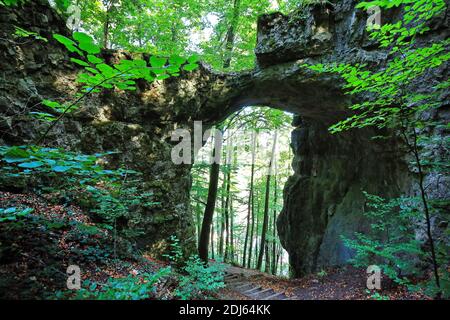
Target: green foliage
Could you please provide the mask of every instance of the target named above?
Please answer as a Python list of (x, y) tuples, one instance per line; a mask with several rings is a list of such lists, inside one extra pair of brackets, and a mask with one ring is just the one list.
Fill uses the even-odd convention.
[(225, 265), (220, 263), (211, 263), (206, 266), (197, 255), (189, 257), (183, 270), (186, 274), (181, 276), (178, 288), (176, 290), (175, 294), (183, 300), (203, 298), (206, 294), (210, 294), (225, 286), (224, 282), (224, 277)]
[[(420, 199), (404, 197), (387, 200), (381, 197), (365, 193), (368, 210), (363, 214), (371, 221), (370, 232), (364, 234), (360, 233), (355, 233), (353, 238), (342, 237), (344, 244), (355, 251), (355, 256), (349, 262), (358, 267), (366, 267), (377, 263), (382, 269), (384, 274), (398, 284), (405, 285), (412, 290), (426, 289), (431, 296), (436, 289), (432, 280), (428, 280), (415, 284), (411, 281), (424, 278), (422, 261), (429, 255), (423, 248), (422, 243), (416, 239), (416, 230), (421, 223), (422, 209)], [(442, 274), (445, 274), (446, 253), (439, 256), (439, 261), (442, 265)], [(448, 296), (448, 281), (443, 279), (443, 293)], [(444, 242), (442, 250), (448, 250)]]
[(174, 235), (172, 235), (169, 240), (169, 248), (168, 253), (163, 255), (165, 257), (170, 261), (175, 264), (180, 262), (183, 258), (183, 254), (179, 239)]
[(171, 267), (159, 269), (156, 273), (146, 273), (139, 276), (134, 276), (130, 275), (124, 278), (110, 278), (107, 283), (103, 284), (88, 280), (84, 281), (80, 290), (77, 290), (74, 296), (70, 291), (62, 292), (60, 291), (56, 293), (55, 298), (59, 299), (68, 297), (75, 300), (144, 300), (153, 297), (156, 292), (156, 286), (160, 280), (171, 274)]
[(33, 212), (33, 209), (31, 208), (20, 209), (15, 207), (11, 207), (7, 208), (0, 208), (0, 222), (11, 221), (15, 221)]
[(221, 263), (210, 263), (206, 266), (196, 254), (184, 261), (181, 245), (179, 239), (174, 235), (170, 237), (169, 246), (170, 246), (169, 253), (165, 255), (174, 265), (178, 266), (180, 272), (178, 288), (174, 291), (176, 296), (183, 300), (203, 298), (207, 295), (213, 293), (219, 289), (224, 287), (224, 273), (226, 266)]
[(319, 278), (323, 278), (327, 276), (328, 274), (326, 270), (323, 269), (321, 270), (317, 273), (317, 275)]
[(163, 57), (153, 56), (147, 61), (142, 59), (120, 60), (120, 62), (114, 65), (108, 65), (99, 54), (101, 50), (92, 37), (83, 32), (73, 32), (73, 40), (58, 34), (54, 34), (54, 38), (63, 45), (71, 52), (78, 54), (79, 58), (71, 58), (72, 62), (83, 67), (85, 71), (79, 75), (77, 81), (84, 85), (85, 92), (99, 92), (101, 88), (107, 89), (132, 90), (136, 90), (136, 79), (144, 79), (149, 82), (156, 80), (163, 80), (173, 76), (179, 76), (182, 69), (188, 71), (192, 71), (198, 68), (197, 59), (195, 56), (186, 59), (179, 56), (174, 56), (169, 58)]
[(402, 7), (404, 13), (403, 20), (399, 21), (394, 24), (385, 24), (379, 29), (372, 30), (371, 37), (379, 42), (381, 47), (393, 47), (393, 52), (396, 52), (400, 47), (409, 46), (415, 41), (417, 36), (422, 34), (431, 29), (425, 23), (445, 10), (446, 4), (444, 0), (398, 0), (394, 1), (386, 0), (376, 1), (367, 1), (359, 3), (356, 7), (366, 10), (372, 7), (377, 6), (384, 9), (390, 9), (396, 7)]
[(379, 264), (385, 274), (394, 281), (400, 284), (410, 284), (410, 281), (402, 275), (416, 276), (420, 276), (421, 272), (418, 266), (419, 261), (417, 258), (423, 258), (424, 252), (422, 251), (420, 242), (415, 239), (415, 228), (417, 221), (421, 209), (417, 200), (409, 198), (401, 198), (390, 200), (386, 200), (378, 196), (372, 195), (365, 193), (367, 200), (367, 206), (369, 210), (364, 213), (371, 223), (371, 230), (370, 234), (355, 233), (353, 240), (342, 236), (345, 245), (355, 250), (356, 256), (349, 261), (358, 267), (366, 267), (372, 264)]
[(407, 0), (400, 1), (374, 1), (361, 3), (358, 7), (367, 8), (376, 5), (385, 8), (402, 5), (405, 13), (403, 20), (392, 24), (385, 24), (379, 29), (371, 31), (371, 37), (379, 42), (380, 47), (390, 49), (391, 57), (387, 66), (378, 72), (371, 72), (368, 65), (331, 64), (327, 65), (319, 64), (308, 67), (319, 72), (328, 72), (340, 74), (346, 82), (345, 88), (348, 94), (355, 95), (364, 93), (374, 97), (350, 107), (356, 114), (330, 127), (330, 132), (336, 133), (354, 128), (373, 126), (378, 128), (402, 126), (406, 118), (416, 126), (424, 125), (414, 117), (417, 113), (441, 106), (437, 98), (444, 88), (448, 88), (448, 79), (430, 88), (432, 92), (426, 93), (411, 92), (408, 87), (415, 82), (429, 70), (440, 66), (449, 60), (450, 54), (447, 49), (450, 42), (449, 38), (423, 47), (417, 47), (415, 41), (417, 36), (429, 30), (427, 24), (429, 20), (441, 12), (445, 7), (445, 2), (441, 0), (436, 1), (428, 0), (415, 1)]
[[(124, 218), (127, 220), (133, 220), (133, 213), (138, 207), (145, 208), (151, 208), (160, 203), (151, 201), (153, 194), (149, 192), (143, 192), (130, 183), (122, 182), (117, 182), (109, 182), (106, 188), (100, 188), (88, 185), (86, 189), (95, 203), (92, 211), (116, 232), (117, 228), (116, 223), (118, 218)], [(123, 227), (119, 230), (121, 235), (127, 238), (132, 238), (142, 234), (143, 230), (138, 227), (138, 223), (136, 221), (135, 226), (132, 230), (128, 228)]]
[(376, 292), (372, 293), (370, 290), (366, 290), (366, 293), (370, 295), (370, 299), (380, 301), (386, 300), (390, 300), (390, 298), (379, 293), (380, 292)]
[(127, 173), (136, 173), (130, 170), (105, 170), (98, 162), (99, 158), (113, 153), (111, 152), (92, 155), (85, 155), (77, 153), (68, 152), (62, 149), (54, 148), (46, 148), (34, 146), (0, 146), (0, 160), (3, 164), (0, 170), (0, 176), (3, 178), (15, 178), (27, 176), (33, 177), (41, 175), (48, 177), (62, 175), (70, 175), (75, 177), (83, 182), (87, 182), (83, 178), (93, 181), (97, 181), (109, 177), (119, 177)]
[(17, 26), (15, 26), (15, 31), (14, 35), (18, 38), (26, 38), (31, 37), (35, 39), (36, 40), (40, 40), (46, 42), (48, 42), (49, 41), (45, 38), (39, 35), (38, 33), (29, 31), (26, 30)]
[(0, 3), (0, 5), (9, 6), (14, 6), (25, 3), (27, 1), (25, 0), (1, 0)]

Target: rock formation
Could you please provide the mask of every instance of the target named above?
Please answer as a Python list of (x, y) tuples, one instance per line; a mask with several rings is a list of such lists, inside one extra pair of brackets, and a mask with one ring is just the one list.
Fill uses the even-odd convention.
[[(377, 48), (368, 37), (365, 27), (367, 16), (365, 12), (355, 9), (355, 0), (343, 0), (332, 6), (313, 6), (302, 12), (287, 16), (277, 13), (263, 16), (258, 20), (257, 66), (254, 70), (240, 73), (218, 73), (203, 65), (193, 73), (183, 73), (181, 77), (151, 83), (140, 83), (136, 92), (105, 91), (91, 96), (82, 103), (79, 110), (56, 126), (46, 140), (46, 144), (89, 153), (113, 150), (120, 152), (111, 159), (110, 167), (120, 165), (143, 172), (146, 186), (160, 205), (150, 210), (131, 212), (126, 225), (144, 227), (145, 233), (138, 241), (143, 248), (158, 251), (172, 233), (177, 235), (189, 250), (194, 250), (195, 236), (189, 202), (190, 166), (173, 164), (170, 157), (172, 131), (177, 128), (193, 129), (193, 121), (204, 121), (204, 130), (245, 106), (264, 105), (296, 113), (292, 146), (295, 157), (293, 163), (295, 174), (289, 179), (284, 192), (285, 205), (278, 221), (278, 228), (282, 244), (289, 253), (293, 273), (298, 276), (324, 266), (344, 263), (352, 254), (341, 243), (340, 236), (366, 230), (367, 226), (362, 215), (365, 203), (361, 190), (386, 195), (394, 195), (409, 191), (414, 177), (405, 161), (399, 157), (400, 150), (394, 140), (387, 143), (374, 142), (369, 138), (374, 134), (368, 130), (331, 136), (327, 127), (345, 116), (352, 101), (341, 89), (342, 82), (337, 75), (318, 74), (303, 67), (304, 63), (339, 61), (368, 63), (375, 68), (382, 67), (387, 54)], [(76, 90), (75, 78), (79, 69), (69, 62), (69, 54), (51, 38), (53, 32), (68, 35), (63, 19), (42, 0), (38, 0), (14, 9), (0, 7), (0, 67), (2, 80), (0, 84), (0, 144), (22, 144), (33, 140), (44, 125), (24, 115), (43, 99), (69, 99)], [(16, 40), (12, 36), (14, 24), (48, 38), (49, 42)], [(435, 24), (427, 39), (448, 37), (448, 16)], [(111, 51), (101, 53), (111, 62), (130, 54)], [(446, 66), (441, 72), (448, 75)]]

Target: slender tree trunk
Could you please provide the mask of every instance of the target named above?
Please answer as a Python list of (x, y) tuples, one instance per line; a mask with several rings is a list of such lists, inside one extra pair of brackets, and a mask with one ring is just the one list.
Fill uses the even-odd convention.
[(268, 228), (269, 208), (270, 188), (270, 184), (272, 172), (272, 167), (274, 163), (275, 152), (276, 146), (277, 136), (277, 132), (275, 131), (272, 151), (271, 158), (269, 162), (269, 166), (268, 173), (266, 181), (265, 200), (264, 211), (263, 225), (261, 237), (261, 246), (258, 258), (257, 269), (260, 270), (261, 268), (264, 255), (264, 251), (265, 247), (267, 230)]
[(269, 243), (267, 239), (265, 242), (265, 266), (264, 271), (267, 273), (271, 272), (270, 271), (270, 260), (269, 247)]
[(277, 190), (278, 186), (277, 181), (277, 175), (275, 175), (274, 178), (274, 201), (273, 207), (274, 205), (273, 212), (273, 220), (272, 224), (273, 232), (272, 237), (273, 235), (272, 252), (272, 274), (275, 275), (276, 273), (276, 249), (277, 245), (276, 238), (276, 229), (277, 209), (277, 203), (278, 197)]
[[(217, 194), (217, 189), (220, 171), (220, 163), (212, 163), (210, 170), (210, 180), (208, 194), (207, 210), (205, 207), (205, 215), (203, 220), (202, 229), (202, 234), (207, 235), (207, 239), (201, 238), (202, 242), (199, 246), (199, 255), (201, 259), (207, 262), (209, 236), (210, 228), (212, 221), (212, 217), (206, 217), (207, 214), (211, 215), (214, 213)], [(234, 11), (232, 24), (230, 26), (229, 31), (227, 35), (226, 48), (229, 53), (230, 59), (225, 59), (224, 64), (224, 69), (230, 68), (231, 62), (231, 55), (234, 45), (234, 35), (235, 29), (237, 25), (239, 16), (239, 12), (240, 0), (235, 0), (234, 7)], [(224, 231), (222, 227), (221, 236), (219, 245), (219, 249), (223, 257), (223, 233)], [(205, 226), (205, 222), (209, 222), (209, 226)], [(221, 150), (219, 151), (215, 147), (215, 152), (221, 152)], [(204, 251), (204, 247), (206, 243), (206, 254)], [(202, 254), (200, 254), (200, 247), (202, 247)], [(213, 186), (211, 183), (211, 179), (213, 179)], [(227, 251), (227, 248), (225, 248), (225, 256)], [(211, 203), (208, 201), (211, 200)]]
[(196, 213), (197, 231), (197, 236), (198, 244), (200, 243), (200, 239), (201, 227), (202, 223), (201, 220), (201, 216), (199, 203), (197, 200), (196, 207)]
[(104, 49), (108, 49), (109, 47), (109, 43), (110, 25), (110, 17), (111, 11), (113, 7), (113, 2), (114, 4), (115, 0), (111, 0), (106, 3), (106, 5), (105, 20), (103, 26), (103, 47)]
[(220, 247), (219, 249), (220, 243), (220, 226), (221, 228), (220, 216), (217, 216), (216, 221), (216, 229), (215, 227), (217, 239), (216, 242), (216, 255), (220, 256)]
[[(255, 133), (252, 138), (252, 154), (251, 173), (250, 188), (249, 193), (249, 197), (248, 216), (251, 221), (251, 227), (249, 237), (250, 242), (249, 247), (248, 260), (247, 267), (251, 269), (251, 263), (253, 244), (254, 229), (255, 225), (254, 204), (254, 178), (255, 168), (256, 138), (257, 138)], [(245, 249), (244, 252), (244, 260), (243, 265), (245, 268)], [(248, 222), (247, 232), (249, 227), (249, 223)]]
[(213, 163), (211, 164), (207, 202), (205, 209), (201, 231), (198, 252), (199, 250), (199, 256), (206, 264), (208, 261), (208, 254), (211, 226), (213, 219), (217, 194), (218, 185), (220, 170), (220, 161), (216, 161), (221, 158), (215, 156), (221, 154), (221, 141), (219, 141), (220, 134), (214, 141), (214, 152)]
[(221, 210), (220, 229), (220, 235), (219, 250), (221, 257), (224, 257), (224, 245), (225, 225), (225, 220), (224, 216), (225, 206), (225, 198), (224, 191), (226, 187), (226, 175), (224, 172), (222, 186), (221, 191), (222, 189), (221, 196)]
[(230, 245), (230, 220), (229, 216), (230, 198), (231, 175), (231, 168), (228, 164), (227, 168), (226, 179), (227, 180), (226, 189), (225, 212), (224, 210), (225, 216), (226, 237), (225, 240), (225, 248), (224, 261), (228, 261), (229, 257)]
[(279, 271), (280, 275), (283, 271), (283, 251), (281, 246), (280, 245), (279, 252), (280, 260)]
[(205, 209), (200, 237), (199, 246), (199, 256), (203, 261), (207, 263), (208, 259), (208, 250), (211, 226), (213, 218), (214, 211), (217, 192), (218, 178), (219, 180), (220, 165), (219, 163), (215, 163), (211, 165), (209, 188), (207, 202)]
[(281, 248), (281, 246), (278, 246), (277, 251), (276, 261), (275, 262), (274, 275), (277, 275), (278, 270), (278, 266), (280, 262)]
[[(425, 177), (422, 166), (420, 156), (420, 152), (418, 146), (418, 137), (414, 127), (413, 130), (413, 151), (416, 163), (418, 169), (419, 179), (419, 186), (423, 205), (425, 214), (427, 230), (427, 235), (429, 240), (434, 274), (436, 286), (440, 289), (440, 279), (438, 270), (439, 268), (438, 263), (436, 257), (434, 241), (431, 230), (431, 217), (426, 193), (424, 183), (424, 177)], [(441, 293), (437, 294), (440, 295)]]
[(256, 197), (256, 214), (255, 212), (256, 218), (256, 228), (255, 233), (256, 231), (255, 238), (255, 245), (254, 264), (254, 268), (256, 268), (257, 260), (258, 260), (259, 236), (260, 217), (259, 216), (260, 208), (259, 193), (258, 188), (255, 193)]
[(251, 197), (250, 195), (248, 199), (247, 210), (247, 214), (246, 227), (246, 231), (244, 241), (243, 254), (242, 263), (242, 267), (245, 267), (246, 265), (246, 256), (249, 237), (250, 232), (250, 228), (251, 210), (251, 202), (250, 204), (251, 199), (249, 198)]
[(233, 230), (234, 226), (233, 207), (233, 199), (231, 195), (230, 204), (230, 245), (230, 254), (231, 260), (230, 260), (233, 264), (234, 260), (234, 254), (235, 256), (234, 247), (235, 249), (234, 242), (234, 234)]
[(231, 22), (227, 31), (226, 40), (226, 48), (224, 64), (224, 69), (229, 68), (231, 64), (232, 52), (234, 48), (236, 30), (238, 26), (240, 11), (240, 0), (234, 0), (233, 9), (233, 14)]
[[(212, 221), (211, 226), (211, 241), (210, 239), (211, 243), (211, 258), (214, 259), (215, 259), (214, 244), (214, 224)], [(214, 216), (213, 219), (214, 221)]]

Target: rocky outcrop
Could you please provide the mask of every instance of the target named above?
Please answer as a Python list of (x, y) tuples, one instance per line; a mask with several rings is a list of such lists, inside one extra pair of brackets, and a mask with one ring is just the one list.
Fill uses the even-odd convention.
[[(296, 62), (238, 74), (224, 74), (213, 72), (206, 65), (193, 72), (184, 74), (180, 77), (152, 83), (140, 83), (137, 91), (131, 93), (107, 91), (90, 96), (79, 105), (80, 109), (60, 122), (48, 136), (44, 144), (89, 153), (115, 150), (119, 152), (108, 161), (111, 168), (119, 165), (142, 172), (146, 183), (145, 187), (154, 194), (154, 200), (162, 205), (148, 211), (131, 213), (127, 223), (129, 227), (139, 226), (145, 228), (145, 235), (140, 238), (140, 244), (147, 248), (159, 248), (170, 235), (176, 234), (192, 252), (195, 241), (189, 204), (190, 166), (174, 165), (171, 160), (171, 132), (177, 128), (193, 129), (193, 121), (203, 121), (204, 130), (244, 106), (258, 104), (264, 104), (292, 111), (303, 109), (309, 114), (328, 120), (337, 116), (338, 109), (344, 110), (346, 100), (337, 85), (337, 77), (327, 75), (319, 76), (300, 67)], [(77, 89), (75, 79), (79, 69), (69, 61), (69, 53), (51, 38), (53, 33), (68, 34), (63, 21), (48, 5), (45, 0), (38, 0), (14, 9), (1, 7), (0, 18), (0, 35), (2, 82), (0, 86), (1, 144), (23, 144), (34, 140), (47, 125), (25, 116), (30, 110), (49, 111), (39, 104), (43, 99), (53, 99), (59, 101), (70, 101)], [(39, 34), (50, 40), (46, 42), (30, 39), (17, 39), (13, 38), (14, 24)], [(106, 60), (112, 62), (120, 58), (127, 58), (127, 52), (102, 52)], [(324, 101), (319, 105), (315, 104), (319, 97)]]
[[(417, 194), (416, 174), (418, 168), (411, 167), (400, 141), (376, 142), (370, 138), (378, 134), (369, 130), (360, 130), (332, 136), (327, 129), (327, 119), (320, 119), (313, 114), (297, 109), (298, 116), (294, 122), (295, 129), (292, 135), (292, 145), (294, 156), (293, 166), (295, 173), (287, 182), (284, 192), (284, 206), (278, 221), (278, 231), (283, 245), (289, 253), (293, 276), (300, 276), (324, 266), (345, 264), (354, 253), (343, 245), (341, 236), (351, 237), (354, 232), (366, 232), (369, 226), (363, 215), (367, 205), (362, 191), (393, 198), (402, 194)], [(354, 8), (355, 1), (338, 1), (333, 11), (326, 7), (314, 6), (303, 12), (299, 19), (277, 13), (262, 17), (259, 24), (258, 43), (256, 50), (259, 63), (262, 68), (297, 59), (311, 59), (322, 62), (366, 63), (376, 70), (383, 67), (387, 57), (386, 52), (378, 49), (368, 37), (365, 26), (367, 18), (366, 13)], [(444, 174), (430, 173), (427, 177), (430, 195), (448, 204), (450, 196), (450, 178)], [(448, 11), (431, 23), (432, 32), (418, 40), (422, 43), (448, 37)], [(427, 75), (427, 81), (414, 84), (413, 91), (426, 92), (434, 80), (448, 78), (448, 64)], [(430, 157), (439, 161), (448, 162), (449, 152), (439, 143), (432, 143), (423, 150)], [(442, 107), (426, 117), (448, 123), (448, 94), (441, 97)], [(427, 133), (437, 141), (448, 135), (448, 130), (438, 129)], [(383, 22), (399, 19), (399, 11), (382, 14)], [(449, 220), (448, 207), (443, 210), (443, 221)], [(326, 116), (332, 110), (340, 108), (336, 105), (327, 109)], [(423, 234), (417, 238), (426, 239)], [(314, 104), (321, 105), (320, 99)], [(435, 230), (437, 235), (443, 230)]]
[[(203, 65), (193, 73), (184, 73), (179, 77), (151, 83), (140, 83), (136, 92), (105, 91), (91, 96), (80, 105), (80, 109), (55, 127), (45, 141), (46, 145), (55, 145), (88, 153), (113, 150), (120, 152), (110, 159), (110, 167), (120, 165), (143, 172), (145, 187), (154, 194), (158, 207), (130, 213), (127, 223), (129, 227), (137, 226), (145, 228), (145, 233), (139, 240), (141, 247), (158, 251), (172, 233), (178, 235), (187, 250), (194, 250), (195, 238), (189, 202), (190, 166), (173, 164), (170, 155), (174, 142), (170, 141), (172, 131), (177, 128), (193, 129), (193, 121), (203, 121), (204, 130), (245, 106), (264, 105), (297, 113), (292, 145), (295, 157), (293, 164), (295, 175), (289, 179), (284, 192), (285, 205), (277, 225), (283, 245), (289, 253), (294, 276), (315, 270), (320, 265), (341, 264), (352, 254), (342, 246), (339, 236), (359, 230), (364, 231), (367, 226), (363, 220), (364, 201), (361, 190), (389, 195), (407, 190), (413, 178), (404, 161), (400, 161), (395, 141), (383, 144), (370, 140), (372, 132), (362, 131), (334, 136), (328, 133), (327, 127), (346, 115), (350, 97), (343, 94), (339, 77), (327, 74), (318, 74), (302, 67), (303, 63), (332, 61), (365, 62), (376, 68), (382, 67), (386, 53), (375, 49), (365, 30), (366, 13), (354, 9), (355, 1), (343, 0), (333, 6), (314, 6), (288, 17), (278, 13), (261, 17), (258, 23), (257, 66), (254, 70), (240, 73), (217, 73)], [(0, 144), (22, 144), (33, 140), (45, 125), (29, 119), (26, 114), (44, 99), (69, 100), (77, 89), (74, 80), (79, 69), (69, 62), (69, 54), (51, 38), (53, 32), (68, 34), (63, 21), (43, 0), (38, 0), (16, 9), (0, 8), (0, 67), (2, 79), (0, 83)], [(20, 41), (12, 37), (14, 24), (50, 39), (48, 43), (36, 40)], [(102, 52), (107, 61), (128, 57), (127, 52)], [(433, 37), (444, 36), (442, 24), (434, 29)]]

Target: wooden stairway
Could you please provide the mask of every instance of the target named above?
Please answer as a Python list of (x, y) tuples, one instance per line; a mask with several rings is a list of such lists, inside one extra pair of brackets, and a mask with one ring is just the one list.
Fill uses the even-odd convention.
[(252, 300), (296, 300), (296, 297), (290, 297), (284, 292), (278, 292), (270, 288), (264, 288), (260, 285), (253, 282), (249, 277), (242, 273), (238, 273), (232, 272), (227, 271), (225, 277), (225, 283), (228, 289), (239, 292), (239, 293)]

